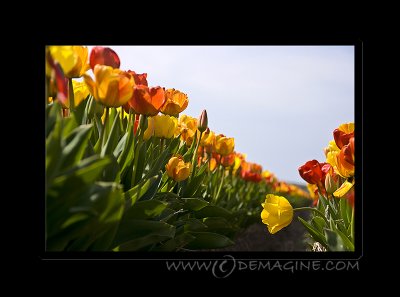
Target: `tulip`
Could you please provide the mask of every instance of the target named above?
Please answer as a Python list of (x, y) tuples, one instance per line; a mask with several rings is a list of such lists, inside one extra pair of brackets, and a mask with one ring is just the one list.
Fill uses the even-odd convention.
[(197, 119), (186, 115), (182, 115), (179, 117), (178, 128), (175, 132), (175, 136), (181, 135), (182, 140), (185, 141), (187, 146), (191, 146), (192, 143), (194, 139), (196, 133), (198, 129), (197, 130), (198, 123)]
[(312, 160), (307, 162), (303, 165), (298, 168), (299, 173), (302, 178), (306, 181), (311, 184), (316, 184), (320, 187), (325, 180), (326, 171), (326, 167), (325, 167), (323, 172), (322, 167), (327, 164), (325, 163), (320, 163), (316, 160)]
[(173, 156), (166, 165), (166, 171), (169, 177), (178, 182), (182, 181), (188, 178), (190, 174), (191, 170), (191, 163), (189, 162), (185, 163), (182, 157), (183, 156), (176, 155), (178, 156)]
[(158, 115), (153, 117), (152, 117), (154, 121), (154, 134), (156, 137), (165, 138), (172, 138), (176, 129), (178, 125), (177, 119), (168, 115)]
[(354, 137), (354, 123), (348, 123), (340, 125), (337, 129), (334, 130), (333, 134), (335, 142), (338, 148), (341, 149), (343, 146), (348, 144), (351, 137)]
[(291, 205), (286, 198), (281, 196), (277, 196), (272, 194), (267, 194), (266, 199), (264, 203), (262, 203), (263, 209), (261, 213), (261, 218), (263, 223), (267, 225), (268, 231), (272, 234), (274, 234), (290, 224), (293, 218), (293, 209)]
[(175, 116), (176, 116), (187, 108), (188, 104), (188, 96), (178, 90), (172, 89), (167, 89), (165, 92), (166, 101), (165, 103), (161, 108), (161, 112), (168, 115)]
[(205, 132), (208, 127), (208, 119), (206, 110), (203, 110), (200, 116), (198, 123), (198, 130), (201, 132)]
[(109, 66), (113, 68), (119, 68), (120, 66), (120, 60), (117, 54), (111, 48), (105, 47), (97, 46), (93, 48), (92, 49), (90, 55), (90, 66), (93, 71), (94, 69), (97, 64)]
[(48, 97), (56, 98), (60, 103), (64, 109), (69, 108), (70, 104), (68, 98), (68, 81), (64, 74), (63, 70), (61, 66), (58, 62), (54, 60), (50, 53), (50, 49), (48, 47), (46, 50), (46, 74), (48, 77), (48, 87), (47, 91), (48, 93)]
[(354, 185), (354, 179), (352, 182), (346, 181), (332, 194), (336, 197), (340, 198), (344, 196), (351, 190)]
[(230, 166), (234, 165), (235, 161), (235, 153), (232, 153), (225, 156), (222, 156), (220, 162), (222, 166), (227, 167), (232, 167)]
[(77, 78), (82, 76), (90, 67), (88, 63), (88, 51), (87, 47), (79, 46), (50, 46), (49, 48), (51, 56), (60, 64), (63, 70), (66, 77), (71, 78)]
[(335, 173), (327, 173), (325, 179), (325, 187), (326, 191), (328, 194), (332, 194), (337, 190), (339, 186), (339, 182), (338, 177)]
[(139, 85), (134, 87), (133, 94), (129, 101), (128, 101), (130, 106), (136, 113), (145, 115), (150, 116), (154, 116), (158, 114), (161, 106), (165, 103), (165, 97), (163, 88), (159, 87), (160, 86), (150, 88), (144, 85)]
[(234, 148), (234, 138), (229, 138), (222, 134), (216, 135), (215, 146), (214, 148), (216, 152), (222, 155), (227, 155), (233, 152)]
[(130, 70), (126, 71), (133, 76), (134, 80), (136, 85), (141, 85), (148, 86), (147, 77), (147, 73), (139, 74), (138, 74), (134, 71)]
[(80, 82), (74, 80), (72, 81), (74, 93), (74, 105), (75, 107), (79, 105), (82, 101), (88, 97), (90, 93), (88, 88), (84, 81)]
[[(155, 121), (154, 117), (148, 117), (147, 119), (148, 123), (147, 127), (143, 135), (143, 139), (146, 140), (150, 139), (154, 134), (155, 132)], [(138, 119), (136, 127), (136, 130), (139, 122), (139, 120)]]
[(329, 152), (327, 156), (327, 162), (332, 165), (336, 173), (345, 178), (348, 178), (354, 176), (355, 167), (354, 164), (354, 139), (351, 144), (346, 145), (339, 151)]
[(95, 81), (88, 75), (84, 74), (84, 80), (91, 94), (94, 96), (95, 100), (101, 103), (107, 107), (118, 107), (124, 105), (132, 96), (133, 91), (134, 81), (132, 76), (126, 72), (122, 71), (118, 69), (113, 69), (112, 67), (103, 65), (96, 65), (94, 69), (94, 74), (96, 81)]
[(201, 137), (200, 144), (202, 146), (205, 148), (206, 152), (211, 153), (213, 148), (215, 144), (215, 133), (208, 128), (203, 133)]

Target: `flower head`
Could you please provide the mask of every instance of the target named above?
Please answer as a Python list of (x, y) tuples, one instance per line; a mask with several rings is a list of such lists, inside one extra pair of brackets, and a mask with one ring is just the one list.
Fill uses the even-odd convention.
[(215, 146), (214, 148), (216, 152), (222, 155), (227, 155), (233, 152), (235, 143), (234, 140), (234, 138), (229, 138), (222, 134), (216, 135)]
[(164, 89), (158, 86), (156, 87), (148, 87), (144, 85), (139, 85), (134, 87), (133, 94), (129, 101), (130, 107), (137, 113), (149, 116), (154, 116), (158, 114), (161, 107), (165, 103)]
[(83, 46), (50, 46), (49, 48), (51, 56), (60, 64), (63, 70), (66, 77), (71, 78), (77, 78), (82, 76), (90, 67), (88, 63), (88, 48)]
[(172, 138), (178, 125), (177, 119), (174, 117), (167, 115), (157, 115), (153, 117), (154, 123), (154, 134), (156, 137), (165, 138)]
[(261, 218), (263, 223), (266, 224), (270, 233), (273, 234), (277, 232), (290, 224), (293, 218), (293, 209), (291, 205), (288, 200), (284, 197), (271, 194), (268, 194), (264, 203), (262, 203), (263, 209), (261, 213)]
[(165, 90), (165, 94), (166, 100), (165, 104), (162, 106), (161, 111), (162, 113), (174, 116), (176, 116), (187, 108), (188, 104), (188, 96), (184, 93), (179, 91), (172, 88), (173, 89), (169, 89)]
[(166, 171), (169, 177), (178, 182), (182, 181), (188, 178), (190, 174), (191, 170), (191, 163), (189, 162), (185, 163), (181, 155), (177, 155), (172, 157), (166, 165)]
[(115, 69), (109, 66), (101, 65), (97, 64), (94, 68), (94, 74), (96, 81), (95, 81), (88, 75), (84, 74), (84, 80), (90, 92), (94, 97), (96, 101), (98, 101), (104, 105), (108, 107), (118, 107), (124, 105), (132, 97), (134, 82), (133, 77), (129, 74), (119, 69)]
[(98, 64), (103, 65), (110, 66), (113, 68), (119, 68), (120, 66), (120, 60), (118, 56), (115, 52), (115, 51), (110, 48), (106, 47), (97, 46), (93, 48), (92, 49), (90, 55), (90, 66), (93, 71), (95, 67)]

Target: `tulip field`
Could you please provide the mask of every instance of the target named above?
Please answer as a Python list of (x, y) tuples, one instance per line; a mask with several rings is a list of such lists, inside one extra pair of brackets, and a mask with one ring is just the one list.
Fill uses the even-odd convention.
[(46, 94), (45, 98), (46, 118), (45, 130), (46, 140), (46, 251), (178, 251), (214, 250), (234, 245), (237, 235), (252, 224), (264, 223), (266, 233), (274, 234), (290, 225), (297, 210), (308, 210), (311, 216), (306, 219), (299, 218), (304, 227), (304, 236), (295, 240), (308, 242), (310, 251), (354, 251), (354, 170), (354, 123), (344, 123), (331, 132), (333, 139), (324, 150), (326, 158), (323, 163), (313, 159), (300, 164), (298, 170), (308, 189), (279, 180), (274, 174), (252, 160), (247, 160), (246, 154), (235, 150), (235, 136), (216, 133), (219, 127), (208, 127), (207, 106), (197, 115), (185, 115), (185, 110), (190, 103), (190, 90), (179, 90), (171, 86), (158, 87), (148, 74), (120, 68), (120, 58), (112, 48), (96, 46), (90, 52), (86, 46), (47, 46), (46, 51)]

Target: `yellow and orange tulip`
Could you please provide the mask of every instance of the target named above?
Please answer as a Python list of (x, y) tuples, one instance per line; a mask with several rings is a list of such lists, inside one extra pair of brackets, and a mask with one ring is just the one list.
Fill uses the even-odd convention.
[(188, 96), (184, 93), (179, 91), (172, 88), (173, 89), (169, 89), (165, 90), (165, 95), (166, 99), (165, 103), (161, 108), (161, 112), (168, 115), (175, 116), (176, 116), (187, 108), (188, 104)]
[(177, 155), (178, 156), (173, 156), (166, 165), (166, 171), (169, 177), (178, 182), (182, 181), (188, 178), (190, 174), (191, 170), (191, 163), (189, 162), (186, 163), (181, 156)]
[(125, 104), (132, 97), (134, 82), (133, 77), (129, 74), (119, 69), (115, 69), (109, 66), (101, 65), (97, 64), (94, 69), (95, 82), (89, 75), (84, 74), (84, 79), (90, 93), (94, 96), (95, 100), (107, 107), (119, 107)]
[(222, 155), (227, 155), (233, 152), (235, 143), (234, 142), (234, 138), (229, 138), (222, 134), (220, 134), (216, 136), (215, 142), (215, 146), (214, 148), (216, 152)]

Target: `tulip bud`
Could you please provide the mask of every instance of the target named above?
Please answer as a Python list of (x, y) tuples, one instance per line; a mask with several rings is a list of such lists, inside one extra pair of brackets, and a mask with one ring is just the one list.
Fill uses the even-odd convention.
[(203, 110), (200, 116), (198, 124), (198, 129), (200, 132), (204, 132), (207, 129), (208, 125), (208, 119), (206, 110)]
[(337, 176), (333, 176), (331, 173), (327, 173), (326, 177), (325, 178), (325, 187), (326, 191), (328, 194), (332, 194), (337, 190), (339, 186), (338, 184), (338, 180)]

